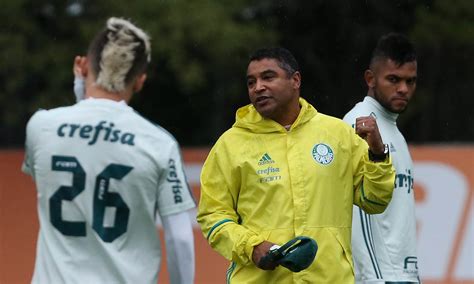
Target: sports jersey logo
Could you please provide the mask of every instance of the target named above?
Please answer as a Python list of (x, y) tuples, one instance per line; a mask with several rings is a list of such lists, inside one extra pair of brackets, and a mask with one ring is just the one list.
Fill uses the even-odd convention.
[(107, 121), (101, 121), (96, 125), (94, 126), (86, 124), (84, 125), (69, 123), (71, 124), (65, 123), (60, 125), (57, 130), (57, 135), (60, 137), (69, 137), (74, 138), (76, 137), (81, 139), (88, 140), (88, 145), (93, 145), (100, 139), (104, 141), (115, 143), (116, 142), (133, 146), (134, 144), (135, 135), (131, 133), (123, 131), (113, 127), (115, 126), (113, 122), (111, 122), (106, 126)]
[(331, 147), (323, 143), (319, 143), (314, 146), (312, 150), (312, 155), (315, 161), (323, 165), (327, 165), (331, 163), (333, 161), (334, 157), (334, 153)]
[(390, 142), (390, 151), (391, 153), (396, 152), (396, 150), (393, 144), (393, 143)]
[[(256, 175), (260, 176), (259, 181), (261, 183), (266, 183), (281, 180), (280, 169), (279, 167), (275, 167), (271, 165), (269, 165), (264, 168), (259, 168), (261, 169), (256, 170)], [(269, 164), (274, 164), (275, 162), (270, 156), (268, 153), (265, 153), (258, 162), (258, 165), (261, 166)]]
[(178, 177), (176, 169), (176, 165), (174, 159), (169, 159), (169, 172), (167, 177), (167, 181), (172, 184), (172, 192), (174, 196), (174, 200), (175, 204), (184, 202), (183, 201), (182, 195), (181, 191), (182, 187), (180, 179)]
[(259, 159), (258, 165), (262, 165), (274, 163), (274, 162), (270, 156), (269, 157), (268, 153), (265, 153), (260, 160)]
[(413, 256), (409, 256), (405, 258), (404, 263), (404, 272), (409, 274), (413, 274), (417, 275), (418, 273), (418, 268), (417, 261), (418, 263), (417, 257)]
[(405, 169), (405, 173), (401, 172), (396, 174), (394, 186), (396, 188), (406, 188), (408, 194), (413, 190), (414, 184), (414, 179), (410, 169)]
[(255, 172), (259, 175), (269, 175), (274, 173), (278, 173), (280, 172), (280, 168), (276, 167), (268, 166), (267, 168), (258, 170)]

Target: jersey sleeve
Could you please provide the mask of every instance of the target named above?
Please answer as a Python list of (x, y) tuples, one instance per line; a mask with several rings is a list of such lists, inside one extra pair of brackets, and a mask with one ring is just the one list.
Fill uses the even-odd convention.
[(162, 217), (162, 222), (165, 234), (165, 238), (167, 262), (167, 267), (171, 283), (194, 283), (195, 267), (194, 242), (191, 219), (190, 220), (189, 212), (185, 211), (180, 213)]
[(34, 166), (35, 168), (34, 160), (34, 156), (35, 146), (39, 139), (39, 135), (41, 131), (40, 117), (45, 110), (39, 110), (31, 117), (27, 124), (26, 129), (25, 153), (25, 156), (21, 168), (23, 172), (29, 175), (34, 179), (35, 177), (35, 173)]
[(229, 157), (229, 153), (220, 148), (219, 141), (213, 148), (210, 153), (204, 164), (201, 176), (201, 192), (200, 201), (198, 209), (197, 220), (201, 227), (203, 234), (213, 249), (214, 249), (227, 259), (243, 265), (249, 265), (252, 261), (252, 255), (254, 246), (264, 241), (264, 237), (254, 232), (239, 224), (239, 217), (237, 211), (237, 205), (238, 189), (240, 182), (236, 167), (232, 167)]
[[(395, 171), (390, 157), (384, 161), (380, 162), (374, 162), (369, 159), (368, 154), (368, 145), (364, 140), (353, 131), (351, 136), (352, 142), (352, 147), (353, 159), (352, 164), (354, 180), (353, 184), (354, 192), (354, 204), (363, 209), (366, 213), (373, 214), (382, 213), (388, 205), (392, 197), (395, 179)], [(344, 121), (353, 127), (356, 116), (349, 114), (344, 117)]]
[(158, 187), (158, 211), (161, 216), (165, 216), (178, 213), (195, 207), (195, 202), (185, 175), (182, 159), (178, 144), (174, 141), (172, 141), (165, 167), (165, 173), (161, 175)]

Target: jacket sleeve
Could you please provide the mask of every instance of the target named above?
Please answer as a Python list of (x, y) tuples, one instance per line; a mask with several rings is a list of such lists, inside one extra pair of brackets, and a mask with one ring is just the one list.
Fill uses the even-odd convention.
[(25, 151), (25, 155), (23, 163), (21, 168), (23, 172), (31, 176), (34, 181), (35, 177), (35, 162), (34, 158), (35, 148), (40, 138), (40, 135), (42, 131), (42, 122), (43, 118), (47, 111), (43, 110), (37, 110), (27, 123), (26, 132)]
[(240, 185), (240, 176), (238, 167), (232, 165), (230, 155), (218, 141), (210, 153), (203, 167), (201, 175), (201, 191), (200, 202), (198, 208), (197, 220), (201, 227), (203, 234), (213, 249), (229, 260), (244, 265), (252, 264), (252, 255), (254, 246), (264, 241), (263, 237), (255, 232), (239, 224), (239, 216), (237, 210), (237, 203)]
[(384, 212), (392, 197), (395, 179), (395, 172), (392, 166), (391, 157), (381, 162), (373, 162), (369, 160), (368, 153), (368, 144), (354, 132), (352, 136), (353, 168), (354, 184), (353, 182), (354, 194), (354, 204), (360, 207), (368, 214), (378, 214)]

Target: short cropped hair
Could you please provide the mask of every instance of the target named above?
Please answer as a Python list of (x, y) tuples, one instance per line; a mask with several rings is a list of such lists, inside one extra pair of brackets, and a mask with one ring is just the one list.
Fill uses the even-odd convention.
[(400, 66), (405, 63), (410, 62), (417, 61), (416, 51), (414, 46), (407, 37), (401, 34), (397, 33), (390, 33), (383, 36), (379, 39), (377, 44), (373, 52), (371, 57), (370, 66), (379, 60), (389, 59), (393, 61)]
[(258, 61), (264, 59), (274, 59), (278, 61), (278, 66), (283, 69), (287, 74), (289, 78), (292, 75), (297, 71), (299, 71), (299, 65), (297, 61), (290, 51), (284, 48), (280, 47), (272, 47), (268, 48), (262, 48), (257, 50), (250, 56), (249, 63), (253, 61)]
[(123, 91), (138, 75), (144, 73), (150, 60), (150, 55), (151, 49), (149, 36), (142, 30), (127, 20), (113, 17), (108, 20), (104, 29), (97, 34), (89, 46), (88, 55), (91, 61), (91, 67), (96, 77), (96, 84), (108, 91), (115, 93)]

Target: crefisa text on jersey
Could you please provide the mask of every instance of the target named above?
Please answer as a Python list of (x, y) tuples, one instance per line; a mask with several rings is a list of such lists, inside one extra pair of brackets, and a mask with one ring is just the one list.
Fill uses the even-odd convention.
[(97, 125), (93, 126), (87, 124), (83, 125), (71, 123), (64, 123), (59, 126), (57, 130), (57, 135), (60, 137), (70, 137), (72, 138), (77, 137), (82, 139), (89, 140), (87, 145), (94, 145), (99, 139), (105, 141), (114, 143), (116, 142), (127, 145), (134, 145), (135, 134), (129, 132), (125, 132), (117, 128), (114, 128), (114, 123), (110, 122), (106, 125), (108, 121), (100, 121)]
[(176, 165), (174, 159), (169, 159), (169, 172), (167, 177), (167, 181), (173, 184), (172, 187), (172, 191), (174, 196), (174, 200), (175, 204), (180, 203), (182, 203), (183, 200), (181, 191), (182, 187), (180, 179), (178, 177), (176, 169)]

